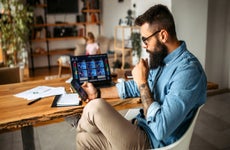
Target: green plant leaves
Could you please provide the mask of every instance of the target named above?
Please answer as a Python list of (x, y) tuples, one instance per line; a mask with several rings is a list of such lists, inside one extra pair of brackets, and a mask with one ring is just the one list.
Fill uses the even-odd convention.
[[(19, 51), (25, 48), (29, 40), (30, 23), (32, 23), (33, 16), (32, 9), (28, 6), (23, 3), (23, 1), (19, 0), (0, 0), (3, 10), (3, 14), (0, 16), (2, 16), (0, 20), (0, 40), (2, 48), (5, 53), (5, 54), (12, 55), (13, 52)], [(10, 59), (15, 56), (6, 56), (6, 58)], [(6, 60), (9, 61), (10, 63), (10, 60)], [(6, 52), (9, 51), (11, 52)]]
[(141, 44), (141, 36), (139, 32), (132, 32), (131, 36), (132, 46), (133, 51), (134, 51), (140, 59), (141, 56), (142, 49)]

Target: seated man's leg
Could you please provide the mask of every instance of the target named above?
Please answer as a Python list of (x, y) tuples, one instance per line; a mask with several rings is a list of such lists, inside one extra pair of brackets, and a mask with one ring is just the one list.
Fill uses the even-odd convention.
[(89, 150), (87, 149), (94, 150), (110, 150), (112, 149), (110, 144), (102, 133), (98, 133), (96, 134), (88, 132), (78, 132), (77, 134), (77, 138), (76, 142), (77, 146), (77, 150)]
[[(83, 147), (86, 149), (91, 147), (93, 149), (98, 148), (98, 145), (103, 147), (100, 147), (101, 150), (106, 145), (106, 149), (145, 149), (149, 147), (147, 136), (144, 131), (137, 126), (132, 124), (127, 120), (120, 114), (109, 104), (102, 99), (96, 99), (89, 102), (84, 109), (83, 113), (78, 125), (77, 130), (77, 147)], [(88, 136), (90, 140), (84, 140)], [(95, 143), (95, 148), (93, 147)]]

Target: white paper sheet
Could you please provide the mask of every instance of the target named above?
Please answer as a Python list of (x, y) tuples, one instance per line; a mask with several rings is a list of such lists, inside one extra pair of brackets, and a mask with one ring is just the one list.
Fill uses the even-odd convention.
[(78, 94), (76, 93), (72, 93), (68, 94), (65, 94), (61, 95), (58, 101), (57, 102), (57, 106), (64, 106), (79, 105), (80, 103), (80, 99)]
[(52, 96), (63, 94), (67, 93), (65, 92), (65, 88), (63, 87), (57, 87), (41, 86), (37, 86), (37, 87), (30, 89), (20, 93), (13, 95), (20, 98), (23, 98), (29, 100), (35, 100), (35, 99), (47, 97)]

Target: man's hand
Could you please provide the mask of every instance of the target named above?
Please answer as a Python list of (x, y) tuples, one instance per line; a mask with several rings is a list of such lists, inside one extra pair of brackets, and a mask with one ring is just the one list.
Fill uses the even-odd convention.
[(88, 100), (85, 102), (88, 102), (93, 99), (97, 98), (97, 90), (93, 85), (93, 84), (88, 82), (84, 82), (82, 85), (83, 90), (84, 89), (88, 96)]
[(149, 71), (148, 60), (140, 59), (139, 63), (135, 66), (133, 70), (132, 69), (133, 80), (137, 83), (138, 87), (143, 84), (147, 82), (148, 75)]

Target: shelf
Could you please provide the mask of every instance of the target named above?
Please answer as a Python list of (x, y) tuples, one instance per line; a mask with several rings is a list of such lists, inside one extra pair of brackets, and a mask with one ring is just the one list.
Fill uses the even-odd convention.
[(43, 8), (47, 7), (47, 4), (36, 4), (35, 7), (39, 8)]
[(38, 38), (36, 39), (32, 39), (32, 42), (46, 42), (46, 38)]
[(132, 48), (124, 48), (114, 47), (114, 50), (123, 51), (123, 50), (126, 51), (132, 51)]
[(59, 55), (68, 54), (72, 54), (73, 53), (75, 49), (58, 49), (54, 50), (50, 50), (49, 55)]
[(47, 38), (48, 41), (54, 41), (67, 40), (71, 40), (82, 39), (85, 37), (81, 36), (77, 36), (75, 37), (57, 37), (51, 38)]
[(34, 27), (48, 27), (55, 26), (53, 27), (58, 26), (75, 26), (82, 25), (86, 24), (83, 22), (79, 22), (81, 23), (56, 23), (58, 24), (54, 23), (42, 24), (34, 24)]
[(44, 53), (32, 53), (32, 56), (35, 57), (43, 56), (47, 56), (49, 54), (46, 52), (42, 52)]
[[(72, 48), (68, 49), (59, 49), (51, 50), (49, 51), (49, 55), (59, 55), (68, 54), (72, 54), (74, 52), (75, 48)], [(48, 52), (44, 52), (42, 53), (33, 53), (32, 55), (33, 57), (46, 56), (48, 55)]]
[(71, 36), (73, 37), (60, 37), (46, 38), (37, 39), (33, 39), (32, 42), (40, 42), (53, 41), (68, 40), (85, 39), (84, 38), (83, 36), (73, 36), (75, 37)]
[(100, 13), (100, 10), (98, 9), (86, 9), (81, 11), (84, 13)]
[[(126, 51), (130, 51), (130, 58), (132, 58), (132, 48), (127, 48), (127, 46), (125, 44), (125, 39), (126, 41), (125, 37), (128, 37), (125, 34), (129, 34), (130, 37), (131, 35), (134, 30), (138, 30), (139, 32), (139, 27), (135, 26), (116, 26), (114, 30), (114, 49), (116, 52), (115, 51), (114, 56), (114, 60), (117, 60), (117, 54), (115, 53), (117, 52), (121, 52), (122, 54), (122, 64), (121, 69), (124, 69), (125, 65), (125, 61), (128, 61), (125, 58), (125, 53)], [(121, 44), (122, 45), (118, 46), (118, 37), (117, 35), (118, 31), (121, 35)], [(129, 61), (132, 62), (132, 60)], [(127, 32), (128, 29), (128, 33)]]
[(48, 25), (44, 24), (34, 24), (34, 26), (33, 24), (34, 28), (42, 27), (46, 27)]
[(96, 24), (101, 24), (100, 21), (96, 21), (98, 22), (88, 22), (84, 23), (85, 25)]
[(52, 27), (59, 26), (63, 26), (61, 27), (66, 26), (76, 26), (83, 25), (96, 24), (100, 24), (100, 21), (96, 21), (98, 22), (85, 22), (73, 23), (69, 23), (55, 24), (56, 23), (50, 24), (34, 24), (35, 29), (36, 28), (41, 27), (51, 27), (54, 26)]

